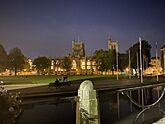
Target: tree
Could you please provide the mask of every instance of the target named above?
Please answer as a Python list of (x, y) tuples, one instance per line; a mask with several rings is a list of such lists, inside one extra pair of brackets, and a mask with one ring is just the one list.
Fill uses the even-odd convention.
[(7, 54), (3, 46), (0, 44), (0, 72), (2, 72), (6, 69), (7, 65)]
[[(142, 51), (141, 49), (142, 53), (142, 60), (144, 67), (145, 70), (146, 66), (147, 68), (150, 62), (151, 55), (150, 51), (151, 49), (151, 45), (147, 42), (149, 41), (143, 40), (141, 41), (142, 47)], [(135, 44), (130, 48), (129, 47), (130, 51), (131, 65), (132, 68), (137, 68), (137, 53), (138, 55), (138, 59), (140, 64), (140, 59), (139, 44), (140, 46), (139, 42)], [(128, 50), (127, 53), (128, 55)]]
[(109, 67), (110, 65), (110, 70), (113, 70), (113, 72), (115, 68), (116, 70), (116, 50), (112, 49), (113, 50), (108, 50), (108, 60), (110, 61), (109, 65), (110, 63)]
[(119, 68), (122, 72), (126, 67), (128, 67), (129, 60), (128, 59), (128, 54), (120, 53), (119, 56)]
[(44, 56), (45, 57), (39, 57), (35, 59), (34, 58), (33, 65), (35, 65), (36, 68), (38, 72), (39, 75), (41, 71), (42, 74), (44, 74), (44, 70), (49, 68), (51, 66), (51, 62), (49, 58), (48, 60), (48, 58)]
[(67, 72), (69, 72), (72, 66), (72, 62), (70, 58), (66, 56), (65, 56), (62, 61), (62, 67), (64, 70), (65, 68)]
[(25, 69), (25, 71), (31, 71), (31, 66), (28, 59), (30, 58), (25, 58), (25, 63), (23, 69)]
[(115, 50), (107, 50), (109, 51), (104, 50), (100, 49), (102, 50), (96, 50), (94, 54), (94, 58), (95, 58), (98, 70), (103, 72), (104, 71), (108, 71), (109, 69), (113, 70), (116, 64), (115, 65), (116, 59), (116, 55), (115, 57), (116, 53)]
[(16, 47), (16, 48), (11, 49), (8, 56), (8, 65), (9, 69), (14, 70), (15, 74), (16, 77), (17, 73), (18, 69), (20, 69), (20, 71), (23, 67), (25, 63), (25, 57), (20, 49)]

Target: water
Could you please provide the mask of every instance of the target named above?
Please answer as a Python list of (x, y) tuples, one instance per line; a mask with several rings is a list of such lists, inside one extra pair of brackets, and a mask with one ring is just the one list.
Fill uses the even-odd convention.
[[(28, 106), (24, 106), (23, 111), (21, 115), (17, 120), (17, 124), (76, 124), (76, 110), (75, 105), (71, 101), (67, 101), (63, 102), (57, 104), (57, 103), (52, 102), (52, 98), (51, 100), (47, 100), (50, 102), (41, 102), (33, 104), (28, 104)], [(99, 94), (99, 102), (100, 114), (100, 118), (101, 124), (132, 124), (136, 116), (140, 111), (137, 107), (133, 105), (132, 107), (133, 113), (131, 113), (130, 101), (129, 100), (126, 96), (122, 95), (120, 95), (120, 118), (118, 118), (118, 110), (117, 99), (116, 94), (109, 94), (109, 92), (105, 92), (107, 93), (103, 93)], [(152, 110), (148, 110), (146, 113), (145, 118), (149, 118), (151, 121), (157, 115), (158, 116), (162, 116), (162, 113), (158, 112), (158, 109), (154, 109)], [(153, 93), (153, 101), (155, 101), (157, 96), (155, 90)], [(161, 106), (164, 108), (162, 105), (165, 104), (163, 100)], [(59, 100), (54, 100), (57, 101)]]
[(29, 108), (24, 108), (24, 110), (22, 114), (17, 121), (17, 124), (75, 124), (75, 111), (72, 107), (72, 104), (69, 102), (65, 102), (67, 103), (61, 103), (57, 105), (55, 104), (51, 104), (45, 103), (47, 104), (41, 104), (33, 106)]
[[(118, 123), (118, 121), (123, 119), (123, 118), (127, 117), (132, 114), (131, 111), (130, 105), (130, 101), (125, 96), (121, 95), (120, 96), (120, 101), (119, 108), (120, 108), (119, 110), (120, 114), (119, 114), (120, 116), (118, 117), (118, 111), (117, 98), (116, 94), (111, 94), (113, 95), (104, 96), (107, 98), (100, 99), (100, 114), (101, 124), (109, 124)], [(134, 105), (133, 108), (132, 108), (134, 112), (137, 112), (138, 110)], [(133, 120), (133, 119), (132, 117), (131, 124)], [(126, 123), (128, 124), (128, 122)], [(130, 122), (130, 119), (129, 120)]]

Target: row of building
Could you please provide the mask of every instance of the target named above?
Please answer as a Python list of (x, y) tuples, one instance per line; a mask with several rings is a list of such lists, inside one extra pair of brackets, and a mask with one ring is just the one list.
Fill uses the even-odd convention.
[[(95, 59), (93, 57), (87, 56), (86, 57), (85, 50), (85, 45), (83, 41), (79, 41), (73, 40), (72, 43), (72, 52), (69, 56), (72, 61), (72, 67), (70, 73), (71, 74), (83, 74), (81, 75), (88, 74), (99, 74), (102, 73), (98, 71)], [(145, 71), (146, 74), (150, 74), (161, 73), (165, 74), (165, 44), (160, 50), (160, 57), (156, 58), (156, 57), (151, 58), (151, 64), (150, 62), (151, 67), (147, 68)], [(57, 58), (51, 58), (51, 65), (50, 69), (46, 70), (47, 72), (45, 73), (54, 74), (58, 74), (56, 75), (65, 74), (66, 72), (66, 70), (61, 67), (61, 65), (63, 57), (59, 57)], [(28, 72), (25, 68), (23, 72), (20, 72), (20, 76), (22, 74), (28, 74), (26, 75), (33, 74), (37, 74), (37, 72), (33, 67), (32, 60), (28, 58), (28, 62), (30, 66), (29, 70)], [(111, 50), (111, 49), (116, 50), (117, 53), (118, 51), (118, 42), (111, 39), (109, 39), (108, 42), (108, 49)], [(107, 71), (109, 72), (105, 72), (105, 74), (112, 74), (111, 70)]]
[(165, 44), (160, 50), (160, 61), (163, 72), (164, 75), (165, 73)]
[[(83, 41), (79, 41), (73, 40), (72, 43), (72, 52), (69, 57), (71, 58), (72, 62), (72, 67), (70, 73), (73, 74), (98, 74), (100, 73), (97, 69), (96, 63), (93, 57), (87, 56), (86, 57), (85, 50), (85, 45)], [(53, 58), (52, 60), (51, 69), (51, 73), (56, 74), (61, 74), (65, 73), (65, 70), (61, 68), (60, 64), (62, 60), (62, 58)], [(112, 49), (117, 50), (118, 46), (118, 45), (117, 41), (112, 41), (114, 40), (110, 39), (108, 41), (108, 49)]]
[[(72, 43), (72, 52), (69, 56), (72, 61), (72, 67), (70, 73), (73, 74), (99, 74), (102, 73), (98, 71), (94, 57), (86, 56), (85, 51), (85, 45), (83, 41), (79, 41), (73, 40)], [(156, 73), (163, 74), (161, 73), (165, 74), (165, 44), (160, 50), (160, 57), (156, 58), (156, 57), (151, 58), (151, 64), (150, 62), (151, 67), (148, 67), (145, 71), (144, 73), (147, 74), (158, 74)], [(66, 72), (66, 70), (62, 68), (61, 67), (61, 63), (63, 58), (53, 58), (51, 62), (51, 66), (50, 71), (51, 74), (58, 74), (56, 75), (65, 74)], [(116, 50), (117, 53), (118, 51), (118, 42), (111, 39), (108, 39), (108, 49), (111, 50), (111, 49)], [(110, 71), (104, 73), (108, 74), (112, 74), (112, 72)], [(32, 67), (32, 62), (29, 58), (29, 62)], [(34, 71), (33, 73), (35, 73)]]
[[(78, 42), (80, 41), (73, 40), (72, 43), (72, 52), (70, 56), (70, 57), (72, 61), (72, 65), (71, 72), (73, 74), (99, 74), (102, 73), (98, 71), (95, 60), (93, 57), (86, 56), (85, 53), (85, 45), (83, 41)], [(165, 44), (160, 50), (160, 57), (156, 58), (156, 57), (151, 58), (151, 64), (150, 62), (151, 67), (149, 67), (143, 72), (146, 74), (165, 74)], [(51, 68), (51, 72), (54, 74), (60, 74), (66, 72), (59, 66), (58, 66), (60, 62), (60, 58), (55, 58), (57, 59), (53, 59)], [(109, 39), (108, 42), (108, 49), (111, 50), (111, 49), (116, 51), (117, 53), (118, 51), (118, 42), (111, 39)], [(111, 74), (112, 74), (112, 71), (108, 70), (110, 71), (104, 73)]]
[[(93, 57), (87, 56), (86, 57), (85, 50), (85, 45), (83, 41), (72, 40), (72, 52), (69, 56), (72, 62), (72, 67), (70, 71), (70, 74), (79, 74), (77, 75), (83, 74), (81, 75), (88, 74), (98, 74), (102, 72), (99, 72), (97, 68), (96, 63)], [(66, 72), (66, 70), (61, 67), (61, 64), (63, 60), (63, 57), (56, 57), (54, 58), (50, 58), (51, 60), (51, 65), (50, 69), (46, 69), (45, 71), (46, 75), (47, 73), (52, 74), (58, 74), (56, 75), (65, 74)], [(27, 62), (29, 65), (27, 69), (26, 67), (23, 69), (24, 70), (17, 73), (19, 75), (33, 75), (37, 74), (37, 69), (36, 71), (34, 64), (33, 66), (33, 61), (29, 58), (28, 57)], [(110, 39), (108, 41), (108, 49), (112, 49), (117, 50), (118, 46), (117, 41), (112, 41), (114, 40)], [(10, 71), (12, 70), (8, 70), (1, 75), (14, 75), (14, 72)], [(106, 72), (109, 73), (111, 72)]]

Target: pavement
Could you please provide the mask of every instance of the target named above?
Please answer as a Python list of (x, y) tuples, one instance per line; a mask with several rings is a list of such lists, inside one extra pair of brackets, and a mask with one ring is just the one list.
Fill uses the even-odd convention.
[(35, 87), (47, 85), (45, 84), (20, 84), (6, 85), (2, 85), (4, 84), (0, 85), (0, 87), (4, 87), (5, 89), (9, 91), (12, 90), (22, 89), (27, 88)]
[(152, 124), (165, 124), (165, 117), (161, 119), (154, 123)]
[[(78, 89), (80, 85), (84, 80), (79, 80), (75, 81), (71, 81), (71, 85), (66, 85), (58, 87), (52, 86), (53, 87), (49, 87), (49, 83), (47, 84), (34, 84), (10, 85), (0, 85), (1, 86), (2, 86), (6, 89), (13, 93), (19, 92), (21, 93), (21, 97), (25, 97), (40, 96), (57, 95), (75, 94), (77, 94)], [(95, 89), (98, 91), (115, 90), (121, 89), (124, 88), (139, 86), (152, 84), (159, 83), (165, 83), (165, 79), (163, 82), (156, 82), (152, 80), (145, 80), (143, 84), (142, 83), (141, 84), (139, 79), (127, 79), (129, 78), (121, 79), (117, 80), (108, 78), (98, 78), (94, 79), (88, 79), (91, 80), (93, 82), (94, 88)]]

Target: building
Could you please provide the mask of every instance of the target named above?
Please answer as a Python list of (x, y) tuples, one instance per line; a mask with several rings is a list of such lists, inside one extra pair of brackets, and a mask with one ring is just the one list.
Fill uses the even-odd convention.
[(160, 58), (158, 57), (159, 58), (153, 57), (151, 58), (150, 67), (147, 68), (144, 72), (144, 74), (149, 75), (158, 75), (156, 74), (160, 75), (162, 73), (162, 69), (160, 65)]
[(31, 71), (33, 67), (33, 63), (31, 58), (29, 58), (28, 57), (27, 62), (29, 64), (29, 68)]
[(113, 50), (118, 51), (118, 45), (117, 41), (115, 41), (110, 38), (108, 40), (108, 48), (109, 50)]
[[(68, 56), (70, 59), (72, 63), (72, 66), (69, 72), (69, 74), (74, 75), (87, 75), (98, 74), (101, 72), (99, 71), (98, 70), (98, 66), (97, 68), (96, 62), (94, 58), (89, 56), (85, 56), (85, 46), (83, 42), (84, 41), (77, 42), (79, 41), (73, 40), (72, 43), (72, 53)], [(62, 64), (63, 58), (58, 57), (60, 58), (55, 58), (51, 60), (51, 66), (50, 71), (51, 69), (51, 74), (61, 75), (62, 74), (66, 74), (66, 70), (62, 68)], [(117, 41), (113, 41), (110, 39), (109, 38), (108, 45), (108, 49), (116, 50), (116, 51), (118, 50), (118, 46)]]
[(72, 56), (77, 57), (85, 57), (85, 46), (83, 42), (81, 41), (79, 42), (75, 40), (73, 40), (72, 43)]
[[(71, 69), (69, 73), (72, 75), (81, 75), (92, 74), (96, 74), (96, 64), (93, 58), (91, 57), (86, 57), (85, 54), (85, 46), (83, 42), (81, 41), (79, 42), (75, 40), (73, 40), (72, 43), (72, 52), (69, 56), (70, 60), (72, 61), (72, 65)], [(61, 74), (66, 74), (66, 70), (61, 67), (62, 62), (63, 58), (54, 58), (53, 60), (52, 58), (51, 67), (51, 73), (54, 74), (60, 75)]]
[(93, 61), (92, 57), (80, 57), (82, 58), (76, 57), (71, 57), (72, 63), (71, 73), (73, 74), (77, 74), (80, 75), (78, 74), (82, 75), (91, 74), (95, 74), (96, 70), (96, 64), (94, 60)]
[(165, 44), (160, 50), (160, 56), (161, 66), (163, 70), (163, 74), (165, 74)]
[(158, 56), (156, 60), (156, 57), (152, 57), (150, 63), (151, 67), (161, 66), (160, 65), (160, 58)]
[(50, 67), (51, 71), (51, 74), (59, 75), (63, 74), (66, 70), (61, 67), (62, 61), (63, 58), (59, 57), (57, 58), (51, 59), (51, 69)]
[[(91, 57), (78, 57), (70, 56), (71, 62), (72, 60), (72, 65), (71, 69), (69, 73), (72, 75), (84, 75), (88, 74), (86, 75), (96, 74), (96, 64), (93, 58)], [(63, 58), (55, 58), (51, 60), (51, 74), (61, 75), (62, 74), (66, 74), (66, 70), (61, 67), (62, 61)]]
[(82, 58), (81, 58), (80, 62), (81, 74), (96, 74), (96, 63), (94, 59), (91, 58), (93, 57), (84, 57)]

